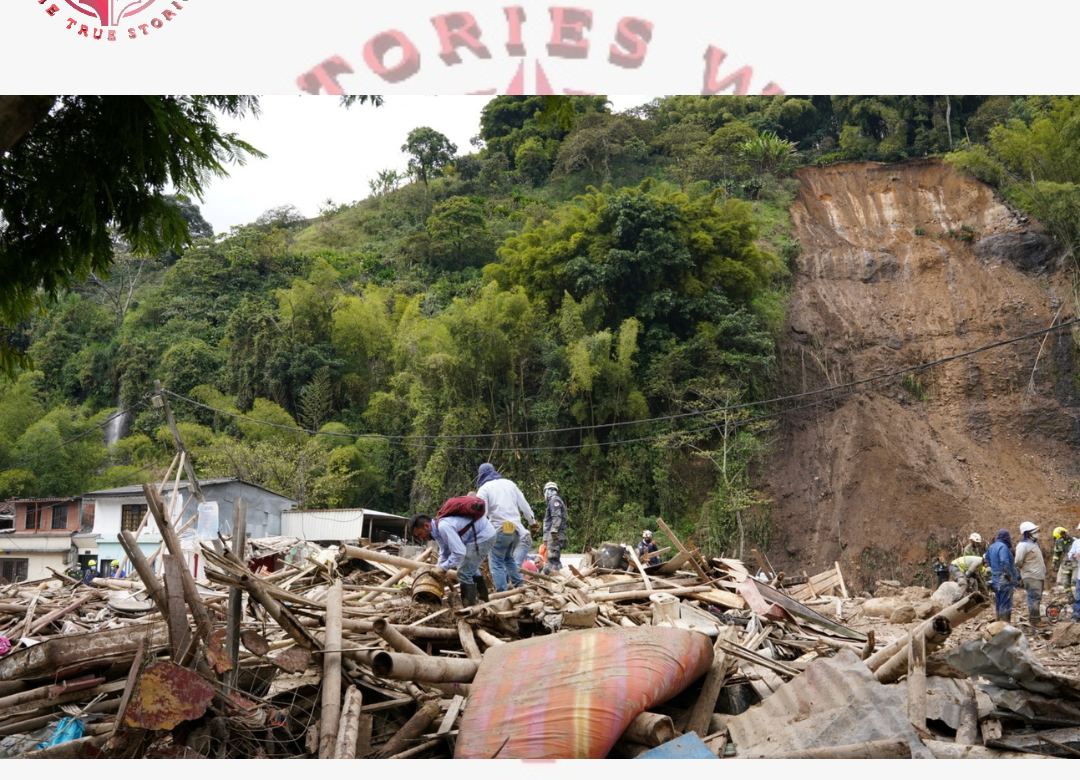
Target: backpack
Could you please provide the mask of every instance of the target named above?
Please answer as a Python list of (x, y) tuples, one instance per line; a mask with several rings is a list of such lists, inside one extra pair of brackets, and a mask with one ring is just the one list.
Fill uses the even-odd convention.
[(486, 509), (485, 501), (475, 496), (459, 496), (447, 500), (441, 507), (436, 515), (436, 520), (448, 516), (461, 516), (470, 518), (475, 521), (484, 516)]

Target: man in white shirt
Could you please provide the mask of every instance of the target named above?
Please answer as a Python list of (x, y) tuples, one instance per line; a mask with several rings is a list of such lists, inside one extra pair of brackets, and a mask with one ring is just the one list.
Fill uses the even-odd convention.
[(508, 590), (508, 583), (518, 588), (525, 584), (515, 557), (515, 551), (521, 539), (529, 534), (521, 520), (523, 515), (531, 525), (535, 522), (533, 512), (521, 491), (513, 481), (505, 478), (488, 462), (479, 467), (477, 481), (477, 497), (485, 502), (487, 509), (486, 517), (496, 534), (495, 542), (489, 554), (489, 565), (496, 591)]

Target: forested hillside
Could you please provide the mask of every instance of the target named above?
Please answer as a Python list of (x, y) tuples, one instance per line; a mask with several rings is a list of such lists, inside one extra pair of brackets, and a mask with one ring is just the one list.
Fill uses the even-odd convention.
[(173, 439), (147, 398), (157, 378), (174, 394), (171, 402), (200, 476), (239, 476), (294, 497), (308, 508), (363, 506), (402, 513), (435, 509), (445, 497), (471, 489), (478, 464), (490, 460), (540, 507), (540, 484), (555, 479), (569, 505), (572, 546), (633, 538), (658, 515), (696, 533), (699, 545), (718, 552), (771, 541), (770, 496), (754, 489), (762, 457), (774, 443), (778, 406), (777, 346), (785, 321), (790, 276), (801, 261), (787, 211), (800, 187), (792, 172), (799, 166), (945, 155), (999, 187), (1016, 205), (1045, 220), (1063, 247), (1077, 240), (1080, 101), (969, 96), (751, 97), (675, 96), (614, 115), (603, 97), (575, 97), (555, 112), (541, 97), (498, 97), (485, 107), (471, 153), (456, 149), (433, 125), (401, 139), (412, 160), (408, 171), (383, 170), (352, 205), (327, 204), (315, 219), (274, 203), (257, 222), (214, 236), (191, 203), (179, 201), (195, 239), (184, 252), (146, 257), (119, 245), (110, 275), (87, 278), (6, 335), (33, 363), (0, 385), (0, 496), (55, 496), (152, 479), (169, 464)]

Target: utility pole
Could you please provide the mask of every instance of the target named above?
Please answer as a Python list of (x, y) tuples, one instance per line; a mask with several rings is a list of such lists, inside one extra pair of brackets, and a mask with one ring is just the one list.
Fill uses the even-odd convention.
[[(172, 413), (170, 404), (163, 392), (161, 380), (154, 380), (156, 393), (152, 398), (153, 407), (163, 409), (167, 423), (171, 431), (178, 452), (186, 452), (181, 436)], [(185, 457), (183, 462), (186, 475), (188, 479), (191, 492), (200, 504), (205, 500), (192, 466), (190, 457)]]

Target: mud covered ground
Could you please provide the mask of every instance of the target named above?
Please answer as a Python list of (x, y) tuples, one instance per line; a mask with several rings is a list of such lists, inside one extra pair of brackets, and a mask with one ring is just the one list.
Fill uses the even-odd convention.
[[(1047, 540), (1054, 525), (1075, 528), (1080, 520), (1080, 470), (1076, 453), (1080, 404), (1075, 385), (1072, 334), (1067, 330), (950, 360), (922, 373), (903, 373), (889, 382), (783, 415), (772, 456), (760, 484), (772, 501), (777, 535), (768, 553), (775, 567), (790, 574), (815, 573), (839, 560), (853, 590), (872, 588), (877, 579), (931, 585), (933, 557), (953, 558), (972, 530), (991, 540), (998, 528), (1009, 528), (1016, 539), (1021, 520), (1039, 523)], [(795, 235), (803, 246), (779, 357), (784, 391), (798, 393), (839, 385), (943, 359), (1072, 319), (1075, 308), (1068, 274), (1051, 244), (983, 185), (931, 160), (891, 165), (853, 164), (799, 170), (802, 192), (791, 210)]]

